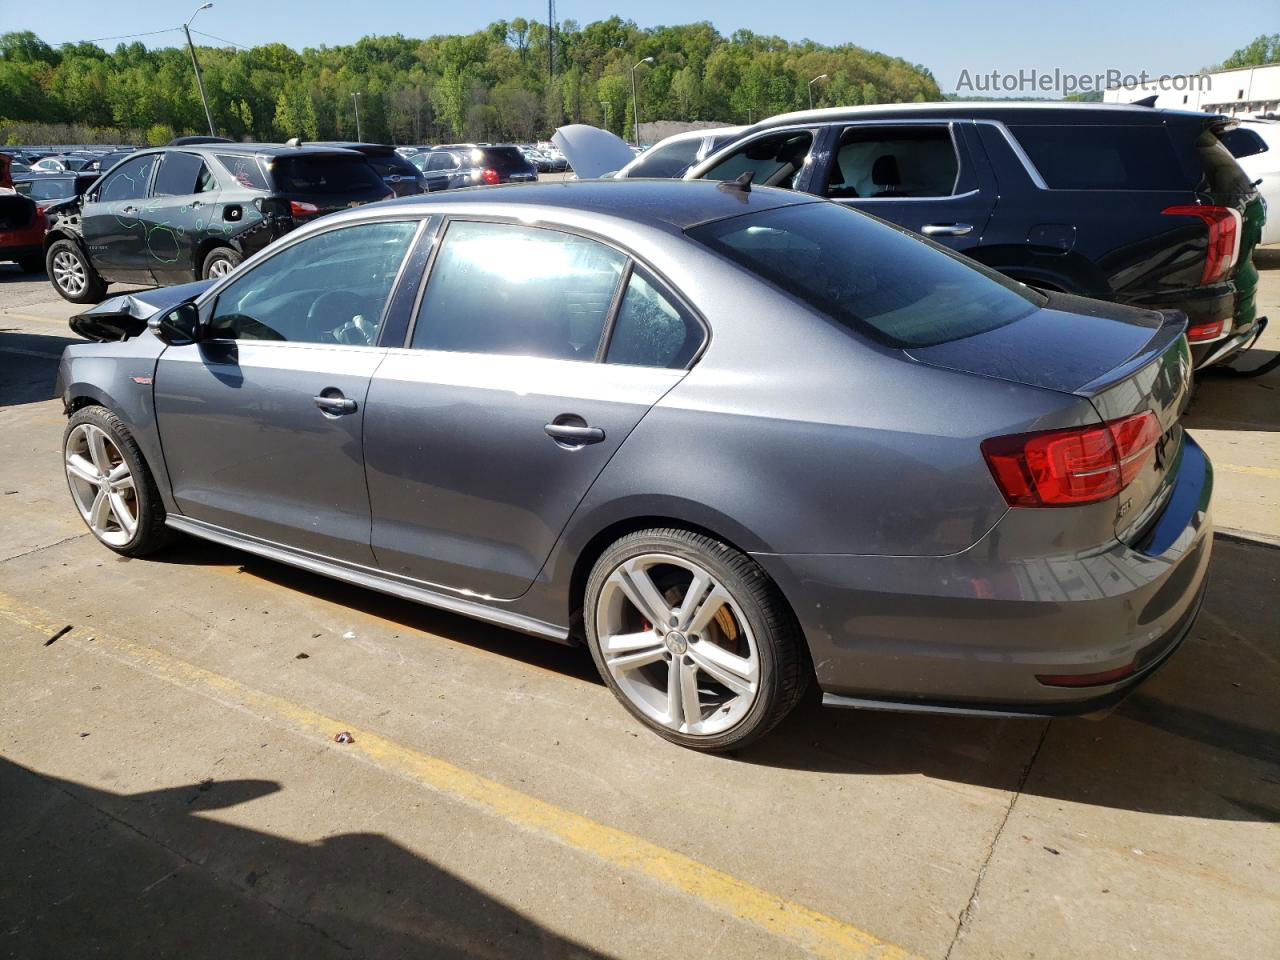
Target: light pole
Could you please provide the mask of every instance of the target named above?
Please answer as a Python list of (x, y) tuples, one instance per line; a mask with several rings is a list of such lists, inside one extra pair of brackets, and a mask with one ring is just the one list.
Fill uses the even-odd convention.
[(363, 142), (362, 140), (358, 102), (359, 92), (357, 91), (352, 94), (355, 113), (355, 118), (357, 129), (357, 141)]
[(639, 61), (631, 67), (631, 81), (633, 96), (633, 138), (637, 147), (639, 146), (639, 134), (638, 127), (639, 123), (638, 112), (638, 103), (635, 70), (641, 65), (647, 63), (651, 64), (654, 63), (654, 57), (650, 56)]
[(207, 2), (197, 8), (183, 26), (187, 41), (199, 90), (201, 96), (210, 135), (217, 136), (212, 119), (206, 92), (203, 83), (200, 69), (191, 37), (189, 26), (199, 12), (213, 7), (213, 2)]
[(828, 75), (824, 73), (810, 80), (808, 84), (809, 108), (813, 110), (813, 84), (819, 81), (828, 79)]

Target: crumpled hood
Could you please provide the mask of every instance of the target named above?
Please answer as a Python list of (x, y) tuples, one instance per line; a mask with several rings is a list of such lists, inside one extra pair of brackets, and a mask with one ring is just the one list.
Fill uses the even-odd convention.
[(87, 311), (72, 317), (69, 322), (71, 329), (86, 339), (100, 342), (135, 337), (145, 330), (147, 321), (150, 317), (180, 304), (194, 299), (212, 284), (212, 279), (124, 294), (109, 298)]
[(598, 178), (621, 169), (636, 158), (627, 144), (611, 132), (585, 124), (572, 124), (558, 128), (552, 137), (552, 141), (563, 153), (577, 176), (585, 179)]

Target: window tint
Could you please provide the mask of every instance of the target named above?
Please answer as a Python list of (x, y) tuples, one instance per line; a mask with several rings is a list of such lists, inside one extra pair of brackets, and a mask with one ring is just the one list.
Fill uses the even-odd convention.
[(594, 359), (626, 258), (602, 243), (558, 231), (508, 224), (457, 222), (450, 224), (428, 282), (412, 338), (413, 348), (585, 360)]
[(878, 128), (856, 127), (845, 131), (839, 142), (829, 176), (827, 195), (834, 198), (937, 197), (952, 195), (959, 169), (950, 131), (944, 126), (899, 126)]
[(1072, 125), (1011, 127), (1011, 131), (1040, 173), (1047, 186), (1054, 189), (1133, 190), (1184, 190), (1192, 186), (1179, 163), (1164, 128), (1159, 126)]
[(75, 195), (75, 180), (71, 178), (43, 178), (39, 180), (15, 181), (15, 187), (16, 191), (35, 200), (49, 200), (70, 198)]
[(714, 222), (690, 229), (687, 234), (841, 323), (898, 346), (926, 346), (966, 337), (1014, 322), (1048, 301), (1042, 295), (925, 239), (884, 224), (838, 204), (814, 203), (785, 207)]
[(97, 198), (101, 202), (111, 202), (138, 199), (145, 197), (152, 171), (160, 157), (156, 153), (126, 161), (105, 177)]
[(176, 151), (164, 153), (152, 192), (154, 196), (181, 196), (201, 192), (200, 186), (204, 169), (203, 160), (197, 155)]
[(1268, 145), (1255, 130), (1242, 127), (1217, 133), (1217, 138), (1237, 160), (1246, 157), (1263, 153), (1268, 150)]
[(283, 250), (234, 280), (218, 297), (208, 330), (214, 338), (375, 345), (383, 310), (396, 275), (418, 225), (415, 221), (361, 224), (312, 236)]
[(490, 167), (502, 174), (526, 172), (530, 165), (528, 161), (517, 147), (511, 146), (499, 146), (495, 147), (483, 147), (474, 152), (475, 166)]
[(661, 293), (649, 277), (638, 269), (632, 274), (610, 338), (606, 359), (610, 363), (664, 367), (684, 367), (702, 344), (703, 334), (700, 325)]
[(798, 174), (803, 168), (812, 143), (812, 134), (807, 131), (789, 131), (754, 139), (728, 155), (704, 174), (702, 178), (723, 181), (735, 180), (747, 171), (754, 171), (753, 184), (792, 188)]
[(267, 190), (266, 180), (255, 156), (249, 155), (220, 155), (216, 157), (241, 187), (250, 189)]
[(1203, 189), (1210, 193), (1219, 194), (1248, 193), (1253, 190), (1252, 181), (1244, 172), (1229, 151), (1212, 131), (1204, 130), (1196, 141), (1197, 152), (1203, 168)]
[(628, 172), (627, 177), (677, 178), (695, 162), (698, 150), (702, 142), (700, 137), (690, 137), (664, 145), (659, 145), (647, 151)]
[(368, 163), (362, 156), (320, 155), (316, 156), (294, 156), (278, 158), (271, 165), (271, 176), (280, 192), (311, 196), (360, 195), (376, 194), (381, 198), (388, 190)]

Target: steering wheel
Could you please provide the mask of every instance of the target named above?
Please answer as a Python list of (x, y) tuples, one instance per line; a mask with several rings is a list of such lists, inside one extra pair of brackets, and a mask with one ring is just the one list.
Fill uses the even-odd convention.
[[(373, 345), (377, 327), (362, 315), (367, 310), (367, 303), (361, 298), (345, 290), (327, 291), (315, 299), (306, 315), (306, 327), (319, 341), (350, 345)], [(345, 320), (335, 323), (335, 318), (344, 316)]]

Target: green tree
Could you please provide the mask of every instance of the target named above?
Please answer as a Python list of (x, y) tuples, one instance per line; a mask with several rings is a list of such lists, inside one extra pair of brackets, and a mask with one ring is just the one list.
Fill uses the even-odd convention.
[(1260, 35), (1247, 45), (1231, 54), (1221, 65), (1221, 69), (1230, 69), (1260, 66), (1280, 62), (1280, 34)]

